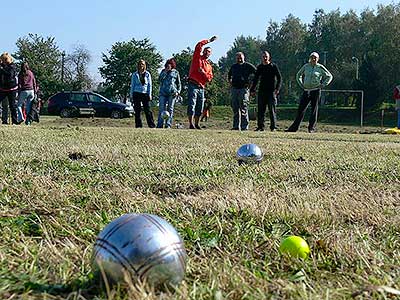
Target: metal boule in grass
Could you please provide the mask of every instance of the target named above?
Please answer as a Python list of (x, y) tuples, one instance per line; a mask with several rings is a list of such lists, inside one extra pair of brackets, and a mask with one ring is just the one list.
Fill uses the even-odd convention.
[(183, 241), (173, 226), (163, 219), (157, 216), (149, 214), (126, 214), (116, 219), (106, 226), (99, 234), (95, 242), (92, 259), (92, 265), (94, 270), (103, 280), (112, 283), (123, 283), (129, 280), (136, 282), (138, 281), (145, 282), (156, 288), (161, 288), (164, 286), (176, 286), (183, 280), (185, 273), (187, 256)]
[(258, 145), (254, 144), (243, 144), (237, 151), (237, 157), (239, 164), (248, 163), (259, 163), (262, 161), (263, 157), (263, 153), (261, 149)]
[(298, 258), (303, 258), (303, 259), (307, 258), (310, 253), (310, 249), (306, 241), (302, 238), (298, 236), (290, 236), (286, 238), (280, 243), (280, 245), (279, 250), (281, 254), (287, 254), (290, 256)]
[(161, 114), (161, 118), (164, 120), (166, 120), (170, 118), (170, 113), (167, 111), (163, 111)]

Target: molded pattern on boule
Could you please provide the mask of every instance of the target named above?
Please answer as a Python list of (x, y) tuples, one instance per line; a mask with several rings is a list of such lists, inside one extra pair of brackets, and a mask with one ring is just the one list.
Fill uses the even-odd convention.
[(146, 281), (154, 286), (159, 286), (164, 284), (173, 285), (179, 284), (183, 279), (186, 267), (187, 254), (182, 240), (173, 226), (163, 219), (154, 215), (146, 214), (126, 214), (108, 224), (98, 236), (95, 243), (93, 252), (92, 263), (95, 270), (102, 269), (106, 275), (108, 280), (115, 282), (123, 282), (127, 273), (134, 280)]

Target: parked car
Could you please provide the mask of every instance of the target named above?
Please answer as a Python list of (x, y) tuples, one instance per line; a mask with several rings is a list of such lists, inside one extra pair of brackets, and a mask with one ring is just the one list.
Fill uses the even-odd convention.
[(103, 96), (93, 92), (77, 92), (73, 91), (71, 92), (60, 92), (50, 97), (48, 101), (47, 111), (51, 115), (58, 115), (64, 118), (86, 115), (92, 115), (98, 117), (110, 117), (116, 119), (133, 116), (134, 112), (133, 107), (126, 104), (113, 102)]

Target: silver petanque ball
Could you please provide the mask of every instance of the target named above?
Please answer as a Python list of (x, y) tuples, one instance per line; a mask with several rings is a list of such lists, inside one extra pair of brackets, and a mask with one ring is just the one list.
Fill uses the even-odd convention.
[(167, 111), (163, 111), (161, 114), (161, 118), (164, 120), (165, 120), (169, 119), (170, 115), (171, 114)]
[(255, 144), (243, 144), (237, 151), (237, 157), (239, 164), (248, 163), (259, 163), (262, 161), (263, 157), (263, 153), (259, 146)]
[(126, 275), (134, 282), (138, 280), (147, 282), (154, 287), (171, 286), (176, 286), (183, 280), (185, 273), (187, 256), (183, 241), (173, 226), (163, 219), (157, 216), (149, 214), (126, 214), (116, 219), (109, 224), (99, 233), (94, 246), (92, 260), (92, 265), (95, 271), (100, 273), (102, 277), (106, 276), (108, 281), (114, 283), (121, 283), (126, 282)]

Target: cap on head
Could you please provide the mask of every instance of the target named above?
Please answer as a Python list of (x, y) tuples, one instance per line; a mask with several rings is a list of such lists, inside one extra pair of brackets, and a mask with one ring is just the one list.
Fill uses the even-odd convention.
[(312, 52), (309, 56), (309, 57), (313, 56), (319, 59), (319, 54), (316, 52)]

